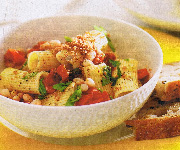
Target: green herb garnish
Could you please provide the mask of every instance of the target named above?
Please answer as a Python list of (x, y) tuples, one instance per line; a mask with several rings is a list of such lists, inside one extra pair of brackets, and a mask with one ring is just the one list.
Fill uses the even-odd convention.
[(64, 36), (65, 40), (68, 42), (72, 42), (72, 38), (67, 36)]
[(53, 85), (53, 88), (56, 90), (58, 90), (62, 92), (73, 82), (71, 80), (70, 82), (64, 83), (60, 83)]
[(23, 65), (20, 70), (22, 70), (27, 64), (27, 59)]
[(102, 27), (100, 26), (99, 28), (98, 26), (94, 25), (94, 29), (98, 31), (102, 32), (106, 35), (104, 36), (107, 36), (107, 31)]
[(102, 78), (102, 86), (104, 86), (110, 83), (111, 83), (111, 77), (112, 79), (111, 73), (111, 69), (108, 65), (107, 67), (104, 67), (103, 70), (103, 75), (106, 76)]
[(117, 67), (117, 77), (112, 77), (112, 75), (111, 68), (108, 66), (104, 68), (103, 69), (103, 75), (106, 76), (102, 78), (102, 86), (104, 86), (110, 83), (111, 83), (112, 86), (116, 86), (115, 85), (117, 81), (121, 76), (121, 71), (119, 67), (120, 63), (119, 61), (115, 61), (110, 59), (109, 61), (112, 65), (113, 67)]
[(103, 92), (103, 90), (99, 88), (96, 90), (100, 90), (98, 91)]
[(46, 89), (43, 83), (44, 78), (42, 78), (41, 80), (40, 78), (39, 85), (39, 91), (41, 95), (38, 96), (39, 99), (44, 99), (47, 93)]
[(22, 78), (22, 79), (26, 79), (25, 80), (30, 78), (36, 76), (38, 72), (31, 72), (33, 73), (29, 73)]
[(120, 63), (119, 61), (116, 61), (109, 59), (109, 61), (112, 65), (113, 67), (117, 67), (121, 64)]
[(45, 99), (45, 95), (38, 95), (38, 99), (42, 100)]
[(113, 98), (110, 94), (110, 98), (112, 101)]
[(74, 106), (74, 103), (80, 99), (82, 94), (82, 91), (79, 85), (78, 87), (75, 91), (69, 98), (66, 103), (65, 106)]
[(129, 61), (129, 59), (124, 59), (125, 61)]
[(103, 27), (99, 27), (95, 25), (94, 28), (96, 30), (104, 33), (108, 41), (108, 44), (112, 51), (115, 52), (115, 47), (113, 45), (111, 40), (108, 36), (107, 32)]

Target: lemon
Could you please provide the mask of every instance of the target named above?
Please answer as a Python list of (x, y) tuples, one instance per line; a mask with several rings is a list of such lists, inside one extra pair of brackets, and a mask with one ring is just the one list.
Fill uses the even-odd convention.
[(163, 54), (163, 62), (164, 64), (173, 62), (180, 61), (180, 38), (176, 37), (173, 36), (167, 33), (161, 31), (148, 28), (143, 28), (143, 30), (144, 30), (150, 34), (150, 35), (154, 37), (154, 38), (159, 44), (162, 50)]

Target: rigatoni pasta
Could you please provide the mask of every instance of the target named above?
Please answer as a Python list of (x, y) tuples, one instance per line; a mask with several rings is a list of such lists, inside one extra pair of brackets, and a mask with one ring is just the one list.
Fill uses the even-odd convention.
[(28, 59), (27, 63), (29, 70), (34, 71), (48, 71), (52, 68), (58, 67), (60, 64), (59, 62), (53, 54), (48, 50), (46, 51), (36, 51), (32, 52), (28, 55)]
[(115, 49), (110, 38), (109, 33), (101, 27), (94, 26), (96, 30), (88, 31), (83, 35), (78, 35), (75, 37), (65, 37), (66, 42), (62, 44), (59, 40), (43, 41), (39, 41), (38, 44), (27, 50), (27, 54), (17, 51), (19, 50), (11, 49), (5, 55), (5, 62), (6, 68), (0, 73), (0, 95), (5, 96), (17, 101), (32, 104), (50, 106), (76, 106), (87, 105), (107, 101), (124, 95), (135, 90), (140, 86), (139, 82), (143, 81), (142, 84), (144, 84), (149, 75), (149, 73), (138, 76), (138, 61), (132, 58), (124, 59), (119, 59), (116, 54)]
[(10, 90), (15, 90), (26, 93), (39, 94), (40, 94), (39, 89), (39, 82), (41, 78), (45, 78), (48, 74), (48, 73), (43, 71), (35, 73), (36, 72), (30, 73), (29, 73), (26, 71), (24, 71), (12, 68), (5, 68), (1, 73), (1, 84), (6, 88)]
[(88, 66), (83, 67), (83, 71), (84, 75), (86, 78), (90, 78), (96, 83), (96, 87), (99, 89), (104, 90), (102, 91), (106, 91), (111, 95), (113, 95), (113, 90), (110, 82), (109, 84), (103, 86), (102, 83), (102, 79), (104, 75), (103, 74), (103, 67), (104, 69), (107, 65), (104, 63), (100, 63), (102, 64), (96, 65), (92, 64)]
[[(119, 60), (120, 64), (119, 67), (121, 71), (121, 78), (118, 79), (116, 83), (113, 87), (114, 98), (116, 98), (122, 96), (135, 90), (139, 88), (137, 73), (138, 68), (138, 64), (137, 60), (131, 59), (121, 59)], [(112, 72), (112, 76), (116, 76), (117, 74), (117, 68), (114, 68), (116, 69)]]

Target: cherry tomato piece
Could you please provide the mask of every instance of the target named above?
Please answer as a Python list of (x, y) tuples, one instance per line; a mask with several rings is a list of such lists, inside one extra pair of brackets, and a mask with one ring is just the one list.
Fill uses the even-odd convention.
[(57, 69), (57, 73), (61, 76), (62, 80), (62, 82), (68, 81), (67, 80), (69, 76), (68, 72), (64, 65), (60, 65)]
[(74, 104), (77, 106), (86, 105), (98, 103), (110, 100), (109, 94), (105, 91), (102, 92), (95, 88), (89, 88), (88, 91), (84, 92), (80, 99)]
[(57, 84), (61, 81), (61, 77), (56, 73), (56, 69), (51, 69), (49, 74), (48, 75), (43, 81), (43, 83), (46, 89), (47, 93), (52, 93), (56, 91), (57, 90), (53, 89), (53, 85)]
[(147, 69), (145, 68), (143, 69), (139, 69), (138, 72), (138, 79), (140, 80), (150, 75), (149, 74), (149, 73)]
[(4, 56), (5, 64), (11, 63), (12, 64), (15, 66), (17, 65), (18, 66), (23, 65), (25, 61), (25, 54), (23, 52), (13, 49), (8, 49), (5, 55)]

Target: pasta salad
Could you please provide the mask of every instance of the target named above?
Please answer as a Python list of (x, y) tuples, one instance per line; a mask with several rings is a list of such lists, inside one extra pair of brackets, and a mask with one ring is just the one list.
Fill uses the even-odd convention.
[(32, 104), (50, 106), (76, 106), (87, 105), (107, 101), (122, 96), (135, 90), (148, 81), (149, 73), (146, 68), (138, 70), (138, 61), (132, 58), (123, 59), (117, 58), (115, 47), (114, 47), (110, 38), (110, 34), (104, 29), (102, 27), (94, 26), (94, 30), (88, 31), (82, 35), (78, 35), (75, 37), (64, 36), (66, 42), (62, 43), (58, 40), (44, 41), (39, 42), (31, 48), (27, 49), (26, 51), (22, 49), (8, 49), (4, 56), (4, 63), (6, 67), (0, 74), (0, 95), (4, 96), (17, 101)]

